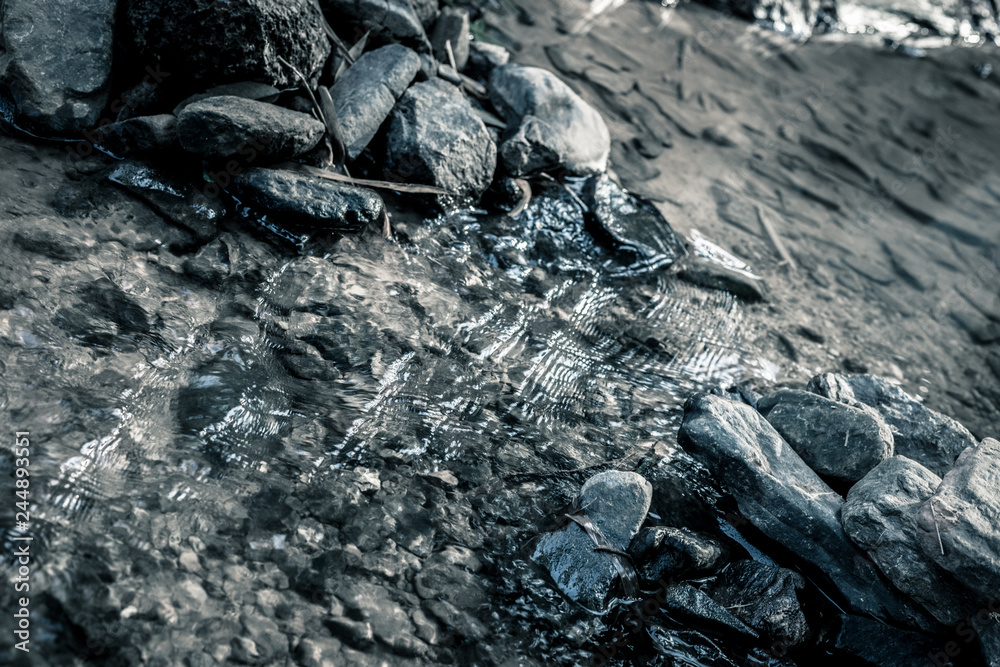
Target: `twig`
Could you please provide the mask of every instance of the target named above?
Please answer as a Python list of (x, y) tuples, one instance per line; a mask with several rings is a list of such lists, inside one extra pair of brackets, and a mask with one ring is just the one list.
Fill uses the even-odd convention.
[(299, 78), (308, 94), (314, 106), (314, 108), (321, 121), (326, 126), (327, 122), (320, 104), (309, 85), (308, 81), (299, 70), (281, 56), (278, 56), (278, 60), (287, 67)]
[(770, 221), (764, 214), (760, 205), (755, 205), (756, 212), (761, 223), (782, 259), (789, 267), (794, 274), (797, 270), (797, 266), (794, 260), (784, 245)]
[(944, 551), (943, 544), (937, 520), (936, 509), (935, 511), (933, 500), (930, 503), (930, 508), (932, 513), (933, 519), (934, 524), (937, 535), (940, 550), (942, 555), (944, 555)]

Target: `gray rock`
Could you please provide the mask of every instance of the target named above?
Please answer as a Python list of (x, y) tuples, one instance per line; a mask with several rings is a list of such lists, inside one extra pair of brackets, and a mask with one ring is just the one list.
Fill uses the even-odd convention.
[[(872, 665), (880, 667), (910, 667), (929, 664), (928, 658), (938, 647), (938, 643), (933, 636), (918, 632), (900, 630), (868, 618), (843, 613), (839, 618), (839, 625), (832, 642), (831, 652), (841, 659), (850, 658), (856, 661), (849, 664)], [(952, 664), (947, 660), (936, 664), (945, 665)]]
[(972, 620), (972, 626), (975, 630), (986, 667), (1000, 667), (1000, 599), (994, 599), (991, 606), (999, 611), (990, 613), (988, 609), (980, 610)]
[(751, 560), (743, 560), (729, 565), (722, 571), (708, 592), (713, 599), (761, 635), (774, 650), (780, 648), (781, 653), (771, 650), (776, 656), (810, 639), (811, 631), (798, 598), (798, 592), (805, 589), (805, 580), (799, 573), (783, 568)]
[(610, 149), (610, 133), (601, 115), (554, 74), (541, 68), (504, 65), (494, 69), (489, 78), (490, 97), (494, 106), (508, 124), (508, 129), (500, 150), (503, 161), (511, 175), (518, 176), (559, 168), (581, 175), (603, 172), (606, 168)]
[(298, 644), (294, 656), (297, 664), (303, 667), (328, 667), (337, 663), (342, 645), (338, 640), (328, 637), (314, 635), (302, 637)]
[(419, 57), (411, 49), (398, 45), (389, 45), (362, 55), (342, 76), (332, 88), (331, 93), (349, 158), (354, 160), (368, 144), (391, 111), (396, 102), (410, 84), (420, 67)]
[(320, 4), (325, 14), (329, 17), (331, 24), (338, 27), (346, 22), (355, 29), (357, 38), (367, 31), (371, 31), (373, 37), (384, 42), (398, 42), (424, 53), (429, 53), (431, 49), (423, 24), (408, 0), (320, 0)]
[(875, 568), (847, 538), (842, 529), (839, 515), (843, 500), (818, 477), (788, 445), (767, 421), (750, 406), (707, 394), (698, 394), (687, 401), (683, 423), (678, 434), (678, 442), (713, 473), (734, 497), (742, 514), (764, 534), (827, 574), (850, 608), (862, 613), (908, 626), (930, 627), (933, 621), (892, 589)]
[(702, 591), (685, 583), (665, 588), (663, 592), (662, 606), (670, 615), (678, 620), (718, 633), (735, 635), (745, 640), (752, 641), (759, 639), (757, 633)]
[(122, 31), (132, 41), (126, 53), (137, 62), (158, 64), (177, 79), (184, 78), (187, 89), (202, 90), (213, 85), (245, 81), (256, 81), (282, 88), (299, 84), (295, 74), (278, 59), (283, 58), (312, 80), (319, 72), (330, 53), (330, 44), (323, 30), (321, 12), (315, 0), (246, 0), (239, 2), (225, 2), (218, 0), (184, 0), (168, 3), (151, 0), (131, 0), (126, 6)]
[(272, 169), (252, 169), (236, 176), (232, 183), (232, 191), (242, 202), (271, 217), (271, 221), (280, 225), (303, 229), (324, 230), (342, 234), (361, 232), (370, 225), (379, 224), (384, 214), (384, 204), (379, 196), (366, 189), (311, 177), (291, 171)]
[(860, 403), (876, 409), (892, 430), (894, 441), (894, 452), (919, 463), (938, 475), (944, 475), (951, 467), (955, 460), (965, 449), (976, 445), (976, 440), (969, 431), (953, 419), (931, 410), (911, 397), (884, 378), (872, 375), (844, 375), (828, 373), (819, 375), (811, 379), (807, 389), (822, 396), (850, 405)]
[(496, 163), (496, 147), (482, 120), (476, 115), (468, 99), (452, 85), (440, 80), (432, 80), (413, 85), (402, 97), (392, 113), (387, 139), (386, 179), (390, 180), (419, 183), (441, 187), (461, 197), (467, 196), (478, 197), (489, 185), (492, 180)]
[(311, 116), (266, 103), (234, 96), (221, 96), (198, 101), (187, 106), (178, 117), (176, 131), (181, 145), (185, 150), (209, 158), (228, 158), (256, 149), (257, 159), (275, 161), (290, 158), (305, 152), (316, 146), (325, 132), (325, 125)]
[(941, 622), (950, 625), (960, 621), (968, 610), (970, 594), (922, 551), (917, 536), (917, 514), (920, 507), (934, 492), (942, 480), (919, 464), (901, 456), (895, 456), (882, 462), (851, 489), (841, 512), (841, 519), (845, 531), (853, 542), (868, 553), (879, 568), (895, 586), (919, 603)]
[(170, 113), (151, 116), (142, 116), (117, 122), (100, 128), (96, 133), (99, 137), (98, 144), (103, 148), (118, 157), (153, 155), (161, 155), (165, 152), (180, 151), (176, 128), (176, 118)]
[(189, 104), (213, 97), (232, 96), (271, 103), (275, 102), (280, 95), (280, 91), (273, 86), (250, 81), (219, 85), (212, 87), (204, 92), (191, 95), (174, 107), (173, 113), (176, 117)]
[(355, 617), (369, 624), (375, 638), (398, 654), (409, 656), (413, 656), (425, 653), (429, 647), (415, 636), (415, 629), (406, 613), (401, 606), (390, 598), (387, 590), (380, 586), (365, 582), (357, 582), (344, 586), (336, 591), (336, 595), (343, 603), (345, 608)]
[(439, 562), (424, 568), (414, 579), (414, 585), (419, 596), (426, 600), (443, 600), (460, 609), (474, 609), (487, 601), (486, 594), (477, 578), (464, 570), (449, 564)]
[(750, 303), (760, 302), (766, 300), (766, 288), (763, 280), (749, 272), (728, 266), (712, 259), (693, 254), (689, 254), (680, 267), (677, 275), (681, 279), (692, 284), (711, 289), (716, 289), (728, 292)]
[(431, 43), (435, 57), (441, 62), (450, 63), (446, 47), (446, 42), (450, 42), (456, 68), (460, 71), (464, 70), (468, 62), (470, 51), (470, 25), (468, 9), (453, 7), (446, 7), (441, 11), (430, 37)]
[(126, 161), (114, 169), (109, 176), (109, 180), (123, 187), (145, 201), (162, 216), (174, 223), (189, 230), (200, 240), (209, 239), (217, 233), (217, 225), (225, 213), (223, 207), (215, 200), (196, 188), (190, 183), (172, 177), (161, 171), (136, 162)]
[(848, 482), (855, 482), (865, 476), (870, 470), (893, 454), (893, 436), (888, 426), (874, 410), (866, 406), (849, 406), (808, 392), (795, 390), (780, 390), (761, 400), (757, 407), (784, 439), (812, 469), (822, 476)]
[[(566, 596), (592, 611), (601, 611), (618, 573), (612, 559), (616, 556), (595, 550), (595, 543), (577, 523), (571, 523), (559, 530), (541, 535), (530, 558), (547, 569), (559, 588)], [(641, 476), (635, 473), (614, 471), (601, 473), (589, 479), (581, 490), (578, 502), (589, 518), (615, 548), (625, 551), (644, 520), (651, 501), (652, 490), (650, 484)]]
[(987, 437), (978, 447), (969, 448), (958, 458), (952, 470), (946, 474), (932, 496), (920, 507), (917, 517), (917, 533), (921, 548), (936, 563), (953, 574), (963, 584), (986, 599), (1000, 597), (1000, 442)]
[(633, 541), (628, 551), (639, 568), (640, 577), (646, 582), (658, 582), (665, 581), (672, 577), (701, 575), (715, 571), (726, 554), (717, 542), (703, 538), (685, 528), (663, 527), (643, 528)]
[(494, 68), (508, 64), (510, 57), (510, 52), (502, 46), (478, 41), (470, 42), (469, 56), (466, 71), (470, 76), (487, 80)]
[(485, 626), (473, 616), (460, 610), (449, 602), (441, 600), (424, 600), (423, 607), (432, 616), (440, 622), (448, 633), (463, 638), (477, 641), (486, 637), (488, 632)]
[(0, 20), (0, 81), (8, 86), (16, 102), (18, 121), (39, 132), (62, 134), (75, 133), (95, 125), (106, 103), (111, 71), (116, 0), (94, 0), (90, 2), (77, 2), (73, 0), (4, 0)]
[(439, 5), (438, 0), (409, 0), (409, 3), (421, 24), (426, 29), (432, 28), (439, 14)]

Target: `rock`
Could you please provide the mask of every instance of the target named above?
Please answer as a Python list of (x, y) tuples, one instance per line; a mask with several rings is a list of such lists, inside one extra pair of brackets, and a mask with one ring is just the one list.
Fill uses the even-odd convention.
[[(853, 658), (859, 665), (871, 665), (879, 667), (909, 667), (928, 664), (928, 657), (938, 649), (937, 643), (933, 637), (919, 632), (903, 631), (867, 618), (843, 613), (839, 618), (839, 627), (830, 647), (833, 654), (841, 658)], [(938, 665), (950, 665), (950, 661), (946, 661)]]
[(299, 642), (294, 655), (297, 664), (307, 667), (331, 667), (337, 664), (342, 644), (337, 640), (329, 637), (316, 635), (303, 637)]
[(478, 41), (470, 42), (469, 59), (465, 71), (472, 77), (487, 80), (494, 68), (507, 64), (510, 59), (510, 52), (502, 46)]
[(924, 613), (899, 597), (878, 572), (848, 540), (842, 529), (839, 515), (843, 500), (818, 477), (787, 444), (767, 421), (749, 406), (707, 394), (698, 394), (686, 401), (684, 419), (678, 434), (678, 443), (711, 471), (734, 497), (742, 514), (767, 537), (779, 543), (826, 574), (852, 610), (908, 626), (927, 627), (933, 623)]
[(640, 578), (647, 582), (656, 582), (665, 581), (673, 577), (702, 575), (712, 572), (724, 557), (724, 551), (718, 543), (702, 538), (686, 528), (663, 527), (643, 528), (630, 545), (629, 552), (639, 569)]
[[(543, 534), (536, 544), (531, 558), (542, 567), (546, 568), (559, 588), (566, 596), (593, 611), (602, 611), (607, 597), (619, 573), (611, 559), (617, 556), (594, 550), (595, 543), (578, 524), (571, 522), (560, 530)], [(582, 487), (578, 500), (586, 515), (601, 532), (606, 540), (620, 551), (625, 551), (644, 520), (651, 501), (652, 490), (650, 484), (641, 476), (635, 473), (614, 471), (602, 473), (590, 478)]]
[(231, 190), (242, 202), (269, 216), (274, 223), (296, 229), (329, 231), (341, 234), (359, 233), (370, 225), (381, 223), (384, 212), (384, 204), (379, 196), (366, 189), (311, 177), (292, 171), (272, 169), (252, 169), (234, 177)]
[(312, 81), (318, 74), (330, 53), (330, 43), (324, 32), (321, 13), (315, 0), (247, 0), (239, 2), (226, 2), (219, 0), (182, 0), (165, 4), (156, 0), (129, 0), (123, 13), (122, 33), (129, 36), (131, 43), (126, 52), (134, 62), (154, 63), (184, 82), (171, 81), (182, 89), (199, 90), (215, 85), (245, 81), (254, 81), (282, 88), (299, 85), (296, 75), (278, 59), (282, 57)]
[(893, 436), (888, 426), (874, 410), (866, 406), (852, 407), (805, 391), (781, 390), (761, 400), (757, 407), (783, 438), (809, 466), (821, 476), (848, 482), (855, 482), (865, 476), (870, 470), (893, 454)]
[(0, 81), (8, 87), (16, 103), (18, 121), (39, 132), (69, 135), (94, 126), (107, 102), (110, 83), (116, 0), (95, 0), (83, 3), (72, 0), (4, 0), (0, 22)]
[(987, 437), (982, 443), (963, 452), (932, 495), (921, 506), (917, 515), (917, 536), (923, 552), (944, 569), (949, 571), (963, 584), (986, 599), (1000, 598), (1000, 475), (1000, 442)]
[(428, 647), (414, 635), (415, 629), (406, 613), (399, 604), (390, 599), (388, 592), (385, 588), (367, 582), (358, 582), (341, 587), (335, 594), (344, 603), (344, 607), (356, 617), (370, 625), (374, 637), (397, 653), (407, 656), (414, 656), (426, 652)]
[(306, 256), (289, 263), (277, 278), (273, 287), (267, 294), (268, 301), (283, 311), (309, 311), (326, 309), (330, 301), (342, 293), (333, 266), (329, 260), (313, 256)]
[(933, 493), (942, 480), (919, 464), (901, 456), (895, 456), (882, 462), (851, 489), (841, 512), (841, 520), (845, 531), (854, 543), (868, 553), (880, 569), (895, 586), (919, 603), (942, 623), (952, 625), (962, 619), (969, 604), (969, 594), (948, 573), (933, 562), (921, 549), (917, 535), (917, 514), (920, 507)]
[(448, 602), (441, 600), (426, 600), (422, 603), (425, 610), (442, 624), (448, 633), (469, 640), (478, 641), (486, 637), (488, 632), (485, 626), (473, 616), (460, 610)]
[(648, 269), (657, 269), (669, 266), (686, 253), (683, 242), (656, 207), (647, 201), (625, 191), (604, 174), (587, 180), (582, 192), (582, 198), (588, 209), (587, 216), (588, 228), (595, 239), (606, 243), (625, 255), (633, 267)]
[(433, 26), (439, 14), (439, 5), (438, 0), (409, 0), (409, 3), (421, 24), (426, 30)]
[(728, 565), (720, 574), (708, 592), (713, 599), (761, 635), (772, 648), (772, 653), (780, 656), (790, 649), (801, 644), (810, 638), (811, 632), (797, 595), (806, 588), (805, 578), (794, 571), (751, 560), (743, 560)]
[(892, 430), (895, 454), (904, 456), (924, 466), (939, 476), (947, 473), (955, 460), (965, 449), (976, 445), (976, 440), (969, 431), (953, 419), (931, 410), (911, 397), (884, 378), (873, 375), (844, 375), (828, 373), (812, 377), (806, 390), (849, 405), (860, 403), (875, 408)]
[(601, 115), (554, 74), (544, 69), (511, 65), (503, 65), (494, 69), (489, 77), (490, 100), (508, 125), (500, 150), (501, 157), (510, 175), (519, 176), (560, 168), (574, 174), (583, 175), (602, 172), (606, 169), (610, 150), (610, 133)]
[(270, 104), (233, 96), (220, 96), (199, 101), (186, 106), (177, 119), (177, 136), (184, 150), (209, 158), (226, 158), (244, 154), (254, 149), (259, 160), (278, 161), (296, 156), (316, 146), (325, 133), (325, 126), (313, 117)]
[(424, 568), (414, 579), (414, 584), (418, 595), (425, 600), (442, 600), (451, 604), (460, 609), (468, 610), (473, 609), (485, 603), (487, 599), (486, 594), (477, 578), (464, 570), (449, 564), (439, 562)]
[(448, 64), (450, 60), (447, 52), (446, 41), (450, 43), (455, 62), (455, 66), (459, 72), (464, 70), (468, 62), (470, 50), (470, 25), (468, 9), (453, 7), (445, 7), (440, 13), (430, 38), (431, 43), (435, 57), (441, 62)]
[(204, 92), (191, 95), (175, 106), (172, 113), (176, 117), (187, 106), (195, 102), (214, 97), (231, 96), (271, 103), (277, 101), (281, 91), (271, 85), (248, 81), (218, 85), (210, 88)]
[(438, 471), (422, 474), (421, 477), (431, 484), (438, 487), (448, 490), (452, 490), (458, 487), (459, 481), (452, 471)]
[(420, 59), (411, 49), (398, 45), (389, 45), (364, 54), (345, 72), (330, 91), (341, 128), (342, 136), (350, 159), (354, 160), (372, 139), (420, 68)]
[(97, 143), (103, 148), (119, 158), (134, 156), (154, 156), (161, 157), (165, 153), (180, 150), (176, 128), (176, 118), (171, 114), (160, 114), (152, 116), (141, 116), (120, 121), (100, 128), (95, 134), (99, 137)]
[(763, 280), (748, 271), (728, 266), (712, 259), (693, 254), (689, 254), (680, 267), (677, 275), (682, 280), (705, 288), (722, 290), (730, 293), (750, 303), (760, 302), (766, 300), (766, 288)]
[(338, 27), (347, 22), (348, 33), (360, 36), (368, 31), (372, 32), (370, 39), (379, 43), (396, 42), (409, 46), (422, 53), (429, 53), (431, 50), (423, 24), (408, 0), (320, 0), (323, 11), (330, 19), (331, 24)]
[(455, 87), (440, 80), (431, 80), (413, 85), (402, 97), (392, 113), (387, 139), (386, 178), (394, 181), (420, 183), (440, 187), (462, 197), (478, 197), (489, 185), (492, 180), (496, 163), (496, 147), (482, 120), (476, 115), (468, 99)]
[(680, 584), (666, 588), (663, 592), (662, 608), (675, 619), (710, 631), (714, 634), (723, 634), (734, 635), (746, 641), (754, 641), (758, 639), (757, 633), (700, 590), (688, 584)]
[(984, 661), (986, 667), (1000, 667), (1000, 600), (994, 599), (990, 608), (994, 608), (998, 610), (991, 613), (988, 609), (980, 610), (972, 620), (972, 626), (977, 636)]
[(189, 230), (200, 240), (206, 240), (217, 234), (217, 225), (226, 212), (219, 202), (202, 191), (195, 188), (193, 184), (172, 176), (166, 172), (136, 162), (126, 161), (115, 168), (107, 178), (144, 200), (158, 213), (174, 223)]

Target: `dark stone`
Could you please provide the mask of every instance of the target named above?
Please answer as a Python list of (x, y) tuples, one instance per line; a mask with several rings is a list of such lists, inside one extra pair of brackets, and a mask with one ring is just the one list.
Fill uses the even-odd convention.
[(372, 139), (416, 74), (420, 65), (419, 57), (411, 50), (399, 45), (389, 45), (362, 55), (341, 77), (330, 91), (333, 100), (345, 145), (350, 159), (355, 159)]
[(668, 580), (672, 577), (704, 575), (713, 572), (724, 558), (725, 552), (717, 542), (703, 538), (685, 528), (663, 527), (643, 528), (630, 545), (629, 552), (639, 569), (639, 574), (643, 581), (654, 583)]
[(371, 647), (375, 643), (373, 630), (370, 623), (351, 620), (344, 617), (335, 616), (326, 619), (325, 624), (333, 635), (359, 650), (364, 650)]
[(427, 600), (443, 600), (460, 609), (468, 610), (476, 608), (486, 602), (487, 598), (484, 590), (476, 577), (470, 573), (453, 565), (439, 562), (424, 568), (414, 579), (415, 589), (421, 598)]
[(300, 84), (295, 74), (278, 60), (282, 57), (311, 80), (317, 75), (330, 53), (330, 43), (324, 32), (319, 8), (315, 0), (244, 0), (240, 2), (227, 2), (219, 0), (182, 0), (166, 3), (155, 0), (130, 0), (125, 9), (122, 33), (130, 38), (131, 44), (126, 55), (135, 62), (157, 64), (171, 76), (185, 81), (170, 81), (182, 88), (198, 90), (215, 85), (246, 81), (255, 81), (283, 88)]
[(471, 77), (487, 80), (494, 68), (507, 64), (511, 58), (508, 50), (502, 46), (476, 41), (470, 43), (469, 58), (466, 71)]
[(841, 520), (846, 533), (856, 545), (865, 550), (884, 574), (896, 587), (919, 603), (940, 621), (949, 626), (963, 619), (970, 602), (970, 594), (921, 550), (917, 535), (917, 514), (920, 507), (933, 493), (942, 480), (919, 464), (901, 456), (895, 456), (884, 461), (851, 488), (841, 512)]
[(386, 178), (395, 181), (425, 184), (440, 187), (459, 197), (478, 197), (490, 185), (496, 165), (496, 145), (481, 119), (476, 115), (468, 99), (455, 87), (441, 80), (431, 80), (413, 85), (402, 97), (392, 113), (387, 139)]
[(320, 0), (320, 5), (332, 24), (338, 28), (346, 23), (347, 33), (358, 37), (370, 30), (374, 40), (381, 43), (396, 42), (406, 45), (422, 53), (429, 53), (431, 49), (423, 24), (408, 0)]
[(54, 260), (63, 261), (71, 261), (80, 259), (88, 255), (91, 251), (90, 244), (84, 244), (83, 240), (46, 227), (26, 226), (14, 232), (12, 238), (14, 245), (24, 251), (36, 253)]
[(473, 616), (460, 610), (449, 602), (442, 600), (425, 600), (422, 604), (423, 608), (443, 625), (446, 631), (451, 634), (466, 639), (477, 641), (484, 639), (488, 633), (487, 628)]
[(931, 410), (882, 377), (871, 375), (843, 375), (829, 373), (819, 375), (811, 379), (807, 389), (822, 396), (850, 405), (860, 403), (876, 409), (893, 432), (895, 454), (901, 455), (919, 463), (941, 477), (948, 471), (957, 457), (967, 448), (975, 446), (976, 441), (969, 431), (953, 419)]
[(751, 560), (743, 560), (729, 565), (722, 571), (708, 592), (714, 600), (756, 631), (775, 649), (780, 648), (784, 652), (807, 641), (811, 636), (811, 631), (798, 598), (798, 593), (805, 589), (806, 581), (801, 575), (791, 570)]
[(634, 267), (646, 269), (656, 269), (669, 266), (686, 253), (683, 242), (656, 207), (647, 201), (625, 191), (604, 174), (589, 179), (583, 189), (582, 198), (588, 209), (588, 228), (596, 239), (610, 245), (623, 254)]
[(1000, 475), (1000, 441), (987, 437), (977, 446), (965, 450), (948, 473), (944, 475), (939, 486), (920, 508), (917, 515), (917, 536), (924, 553), (940, 566), (954, 575), (959, 581), (984, 599), (996, 600), (1000, 594)]
[(893, 454), (893, 437), (889, 428), (873, 408), (849, 406), (808, 392), (795, 390), (780, 390), (760, 400), (758, 409), (785, 440), (808, 465), (821, 476), (841, 481), (854, 482), (865, 476), (870, 470)]
[[(618, 572), (611, 559), (617, 556), (595, 550), (595, 543), (577, 523), (570, 523), (558, 531), (543, 534), (537, 543), (531, 558), (541, 566), (547, 569), (559, 588), (566, 596), (592, 611), (602, 611)], [(644, 520), (650, 504), (652, 492), (650, 484), (641, 476), (635, 473), (614, 471), (601, 473), (589, 479), (581, 489), (578, 504), (611, 544), (620, 551), (625, 551)]]
[(754, 641), (758, 639), (757, 633), (702, 591), (688, 584), (679, 584), (666, 588), (663, 592), (662, 608), (675, 619), (709, 631), (714, 634), (733, 635), (747, 641)]
[(316, 146), (325, 132), (325, 126), (313, 117), (263, 102), (232, 96), (210, 98), (188, 105), (177, 119), (177, 134), (181, 145), (185, 150), (209, 158), (226, 158), (241, 155), (249, 160), (248, 151), (255, 151), (255, 159), (274, 161), (290, 158), (305, 152)]
[(685, 281), (705, 288), (723, 290), (750, 303), (760, 302), (766, 300), (766, 290), (764, 280), (746, 271), (731, 267), (709, 258), (692, 253), (689, 253), (678, 271), (678, 277)]
[(338, 589), (336, 594), (353, 616), (367, 623), (371, 628), (374, 637), (397, 653), (407, 656), (414, 656), (427, 652), (428, 646), (414, 636), (415, 629), (406, 613), (401, 606), (390, 598), (386, 589), (373, 583), (357, 582)]
[(561, 168), (575, 174), (601, 173), (606, 169), (610, 148), (610, 133), (601, 115), (551, 72), (540, 68), (505, 65), (493, 69), (489, 82), (491, 102), (509, 125), (499, 152), (510, 174), (517, 176)]
[[(871, 665), (875, 667), (910, 667), (929, 664), (928, 655), (940, 650), (938, 643), (933, 636), (918, 632), (904, 631), (864, 617), (846, 614), (839, 616), (839, 627), (832, 643), (832, 653), (841, 658), (852, 658), (862, 665)], [(937, 664), (946, 665), (951, 664), (945, 655), (945, 662)]]
[(409, 3), (421, 24), (426, 30), (433, 26), (439, 14), (439, 5), (438, 0), (409, 0)]
[(850, 543), (841, 527), (840, 514), (843, 500), (810, 469), (762, 416), (747, 405), (706, 394), (699, 394), (686, 401), (684, 420), (678, 434), (678, 442), (714, 474), (734, 497), (742, 514), (760, 531), (827, 575), (852, 610), (906, 626), (929, 627), (934, 623), (920, 610), (900, 598), (859, 550)]
[(470, 25), (468, 9), (453, 7), (445, 7), (440, 13), (430, 38), (435, 57), (442, 63), (450, 63), (446, 48), (446, 42), (450, 42), (455, 62), (455, 67), (460, 71), (464, 70), (468, 62), (470, 51)]
[(165, 153), (180, 151), (176, 128), (176, 118), (169, 113), (152, 116), (142, 116), (121, 121), (103, 127), (95, 133), (98, 138), (98, 143), (101, 147), (120, 158), (131, 156), (161, 156)]
[(191, 231), (198, 240), (206, 240), (217, 234), (217, 225), (225, 212), (219, 201), (195, 188), (193, 184), (137, 162), (126, 161), (114, 169), (108, 179), (123, 187), (148, 203), (158, 213), (172, 222)]
[(0, 81), (8, 87), (16, 103), (18, 121), (38, 132), (70, 135), (95, 125), (107, 101), (111, 72), (116, 0), (96, 0), (85, 2), (70, 0), (4, 0), (0, 25)]
[(236, 176), (232, 183), (232, 192), (244, 203), (269, 216), (274, 223), (300, 229), (330, 231), (342, 234), (359, 233), (370, 225), (381, 223), (384, 212), (384, 204), (379, 196), (366, 189), (311, 177), (291, 171), (272, 169), (252, 169)]
[(246, 81), (214, 86), (203, 92), (192, 95), (180, 102), (173, 110), (173, 115), (177, 116), (189, 104), (213, 97), (232, 96), (269, 103), (276, 102), (282, 92), (273, 86), (252, 81)]

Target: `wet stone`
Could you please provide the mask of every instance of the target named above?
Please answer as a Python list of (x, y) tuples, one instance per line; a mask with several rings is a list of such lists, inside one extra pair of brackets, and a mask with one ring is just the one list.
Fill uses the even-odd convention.
[(370, 625), (374, 637), (380, 642), (401, 655), (413, 656), (426, 652), (428, 646), (414, 636), (414, 628), (408, 616), (399, 604), (391, 599), (386, 589), (374, 584), (357, 582), (339, 589), (336, 594), (347, 610)]
[(232, 96), (222, 96), (205, 99), (188, 105), (177, 118), (176, 131), (180, 144), (185, 150), (209, 158), (230, 158), (238, 155), (249, 160), (253, 150), (255, 160), (277, 161), (301, 154), (316, 146), (326, 130), (321, 122), (308, 115), (263, 102)]
[(663, 527), (641, 529), (628, 550), (639, 567), (639, 574), (643, 581), (650, 582), (666, 581), (672, 577), (695, 576), (712, 572), (719, 566), (725, 554), (720, 545), (714, 541), (703, 538), (685, 528)]
[(470, 614), (459, 609), (449, 602), (442, 600), (426, 600), (421, 604), (427, 613), (439, 622), (446, 633), (470, 640), (477, 641), (487, 637), (488, 629), (477, 619)]
[(161, 114), (152, 116), (143, 116), (124, 120), (102, 127), (96, 131), (98, 142), (102, 147), (118, 157), (152, 155), (179, 151), (180, 147), (177, 136), (176, 119), (172, 114)]
[[(543, 534), (536, 544), (531, 559), (547, 569), (560, 590), (570, 599), (593, 611), (601, 611), (619, 573), (610, 559), (617, 556), (594, 550), (595, 543), (578, 524), (572, 522), (556, 532)], [(620, 551), (625, 551), (644, 520), (651, 501), (652, 491), (650, 484), (639, 474), (622, 472), (606, 472), (590, 478), (581, 489), (578, 504), (611, 544)]]
[(345, 23), (351, 26), (346, 32), (354, 34), (353, 28), (357, 28), (359, 36), (368, 31), (372, 31), (372, 38), (401, 43), (423, 53), (430, 52), (430, 45), (421, 20), (408, 0), (320, 0), (320, 5), (332, 25), (339, 26)]
[(759, 410), (808, 465), (821, 476), (854, 483), (881, 462), (893, 454), (893, 437), (889, 428), (875, 410), (866, 406), (852, 407), (804, 391), (781, 390), (762, 399), (757, 406)]
[[(916, 632), (900, 630), (865, 617), (842, 614), (837, 632), (832, 642), (832, 652), (841, 659), (852, 658), (860, 664), (894, 667), (909, 667), (913, 665), (923, 665), (928, 663), (928, 656), (940, 651), (939, 641), (934, 636)], [(937, 664), (950, 664), (946, 662)]]
[(245, 81), (214, 86), (201, 93), (196, 93), (181, 101), (173, 110), (173, 115), (177, 116), (190, 104), (213, 97), (232, 96), (263, 102), (272, 103), (276, 101), (280, 95), (281, 91), (271, 85), (250, 81)]
[(758, 638), (757, 633), (702, 591), (688, 584), (679, 584), (665, 589), (663, 593), (663, 607), (668, 614), (682, 621), (717, 634), (734, 635), (751, 642)]
[(692, 284), (711, 289), (719, 289), (730, 293), (750, 303), (760, 302), (766, 300), (766, 290), (764, 280), (746, 271), (731, 267), (714, 260), (694, 254), (689, 254), (680, 267), (677, 275), (681, 279)]
[(148, 203), (158, 213), (173, 223), (190, 231), (198, 240), (206, 240), (217, 234), (217, 225), (226, 211), (219, 201), (200, 190), (191, 182), (137, 162), (126, 161), (114, 169), (107, 178)]
[(423, 568), (414, 579), (414, 583), (417, 594), (424, 600), (442, 600), (454, 605), (459, 608), (468, 610), (473, 609), (486, 602), (486, 593), (478, 579), (470, 573), (454, 566), (443, 563), (438, 563)]

